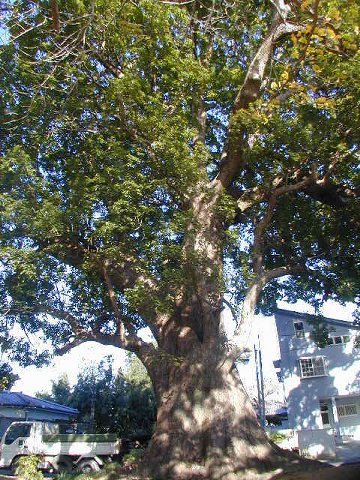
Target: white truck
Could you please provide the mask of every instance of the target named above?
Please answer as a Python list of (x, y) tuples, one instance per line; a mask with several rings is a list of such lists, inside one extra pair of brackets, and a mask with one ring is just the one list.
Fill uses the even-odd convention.
[(59, 424), (36, 421), (22, 421), (12, 423), (5, 432), (0, 443), (0, 468), (15, 468), (19, 458), (25, 455), (37, 455), (39, 459), (39, 468), (55, 472), (76, 470), (82, 472), (98, 471), (106, 462), (121, 459), (122, 454), (126, 452), (126, 441), (117, 439), (115, 434), (59, 434)]

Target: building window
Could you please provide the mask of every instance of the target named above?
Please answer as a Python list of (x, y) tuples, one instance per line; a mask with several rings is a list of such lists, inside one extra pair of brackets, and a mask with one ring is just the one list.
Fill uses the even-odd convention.
[(341, 336), (332, 336), (328, 338), (328, 345), (335, 345), (347, 343), (350, 341), (350, 336), (348, 335), (343, 335)]
[(300, 374), (302, 378), (321, 376), (326, 376), (326, 371), (325, 366), (324, 357), (312, 357), (310, 358), (302, 358), (299, 360), (300, 366)]
[(327, 403), (325, 402), (321, 402), (320, 405), (320, 411), (323, 425), (325, 426), (330, 424), (329, 415), (329, 407)]
[(357, 415), (357, 408), (355, 404), (349, 404), (345, 405), (339, 405), (337, 406), (337, 410), (339, 417), (349, 416), (353, 415)]
[(296, 321), (295, 323), (294, 321), (294, 326), (295, 336), (298, 338), (304, 338), (305, 334), (304, 329), (304, 325), (302, 321)]

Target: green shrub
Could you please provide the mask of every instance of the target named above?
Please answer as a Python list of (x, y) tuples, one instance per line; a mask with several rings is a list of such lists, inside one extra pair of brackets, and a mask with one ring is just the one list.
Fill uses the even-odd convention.
[(270, 431), (272, 432), (267, 432), (269, 438), (274, 442), (280, 442), (287, 439), (287, 437), (285, 434), (275, 431)]
[(133, 463), (140, 459), (144, 454), (145, 450), (144, 448), (133, 448), (135, 449), (131, 449), (129, 453), (125, 454), (123, 458), (123, 462), (125, 465)]
[(92, 476), (88, 474), (79, 473), (73, 472), (75, 473), (67, 473), (63, 472), (56, 476), (56, 479), (59, 480), (94, 480), (95, 476)]
[(16, 464), (15, 473), (19, 478), (19, 480), (43, 480), (44, 478), (43, 473), (37, 469), (38, 464), (40, 460), (39, 456), (33, 455), (29, 455), (20, 457), (16, 460)]

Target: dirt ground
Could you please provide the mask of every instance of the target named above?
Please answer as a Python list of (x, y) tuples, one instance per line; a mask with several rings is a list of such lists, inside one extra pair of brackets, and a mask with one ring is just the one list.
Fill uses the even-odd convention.
[(326, 468), (312, 472), (308, 472), (285, 474), (276, 477), (272, 480), (360, 480), (360, 463), (355, 465), (343, 465), (335, 467), (330, 466)]
[[(286, 474), (275, 475), (272, 480), (360, 480), (360, 463), (355, 465), (343, 465), (335, 467), (329, 466), (320, 470), (297, 473), (297, 472)], [(124, 480), (142, 480), (137, 476), (132, 476), (128, 474), (124, 476), (122, 474), (117, 478)], [(0, 475), (0, 480), (18, 480), (15, 476)]]

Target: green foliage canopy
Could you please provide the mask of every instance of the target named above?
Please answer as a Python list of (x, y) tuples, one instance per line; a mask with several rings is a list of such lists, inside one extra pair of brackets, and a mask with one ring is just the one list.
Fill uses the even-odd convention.
[[(355, 0), (302, 1), (282, 6), (287, 34), (277, 34), (259, 80), (253, 72), (262, 61), (251, 63), (264, 47), (267, 33), (273, 26), (274, 5), (280, 8), (283, 2), (255, 1), (208, 2), (108, 1), (59, 1), (60, 30), (53, 29), (47, 2), (11, 1), (6, 17), (9, 41), (1, 46), (0, 107), (1, 122), (0, 141), (1, 276), (0, 295), (2, 310), (1, 346), (22, 363), (47, 361), (47, 348), (35, 350), (24, 339), (41, 335), (58, 353), (89, 339), (118, 345), (124, 333), (133, 339), (139, 329), (149, 324), (154, 334), (155, 318), (174, 310), (178, 297), (190, 298), (199, 283), (195, 270), (210, 261), (203, 252), (188, 247), (195, 244), (203, 217), (197, 215), (195, 198), (215, 212), (226, 276), (221, 273), (216, 288), (230, 295), (235, 306), (245, 300), (251, 286), (258, 282), (264, 292), (256, 304), (269, 313), (280, 297), (293, 301), (301, 298), (318, 306), (323, 300), (359, 301), (359, 155), (359, 64), (358, 31), (359, 6)], [(17, 323), (24, 336), (17, 344), (10, 338)], [(137, 342), (121, 341), (121, 345), (135, 351)]]

